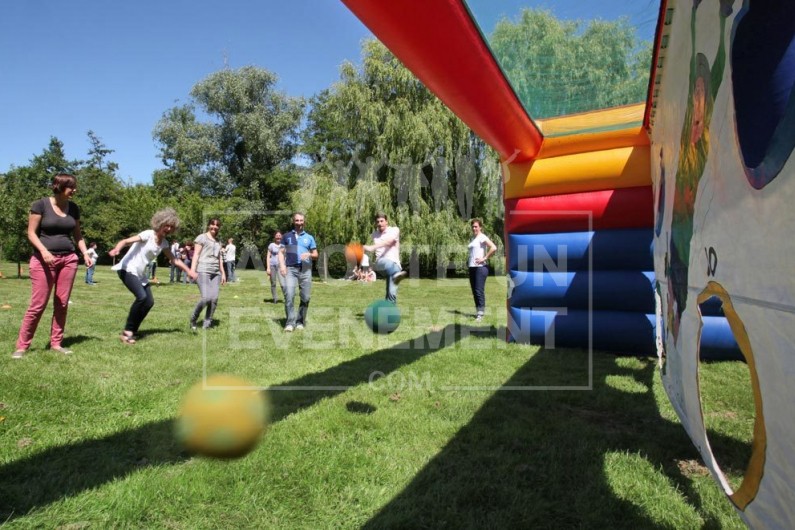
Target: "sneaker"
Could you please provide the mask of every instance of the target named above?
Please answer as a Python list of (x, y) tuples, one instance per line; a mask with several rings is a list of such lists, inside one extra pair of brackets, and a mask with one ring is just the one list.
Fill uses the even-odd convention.
[(26, 352), (25, 350), (18, 350), (12, 353), (12, 358), (15, 359), (19, 359), (23, 358)]
[(189, 326), (191, 331), (196, 332), (197, 330), (197, 324), (194, 320), (190, 320), (189, 322)]
[(212, 320), (205, 320), (203, 323), (203, 329), (210, 329), (212, 326)]
[(304, 325), (299, 323), (299, 324), (296, 325), (295, 329), (298, 330), (302, 330), (304, 329)]
[(284, 332), (292, 332), (294, 329), (295, 328), (291, 325), (288, 325), (284, 327)]
[(392, 275), (392, 279), (395, 284), (399, 284), (402, 280), (408, 276), (408, 273), (405, 271), (400, 271)]
[(485, 313), (479, 312), (476, 314), (475, 321), (477, 322), (481, 322), (483, 318), (484, 314)]
[(52, 347), (51, 350), (66, 355), (70, 355), (74, 352), (72, 350), (60, 346), (58, 347)]

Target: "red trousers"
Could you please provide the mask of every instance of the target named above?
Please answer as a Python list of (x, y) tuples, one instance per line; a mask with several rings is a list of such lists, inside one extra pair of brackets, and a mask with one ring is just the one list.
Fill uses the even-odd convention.
[(78, 257), (74, 253), (54, 257), (53, 265), (47, 265), (37, 251), (30, 259), (29, 273), (32, 285), (31, 299), (27, 310), (23, 318), (16, 345), (17, 350), (25, 350), (29, 348), (40, 320), (48, 304), (50, 296), (54, 288), (54, 308), (50, 334), (50, 346), (54, 348), (61, 347), (67, 315), (69, 299), (78, 267)]

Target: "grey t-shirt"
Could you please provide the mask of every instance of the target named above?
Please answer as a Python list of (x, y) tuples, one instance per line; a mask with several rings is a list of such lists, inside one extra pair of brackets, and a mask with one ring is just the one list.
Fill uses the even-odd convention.
[(220, 269), (219, 262), (222, 245), (217, 241), (210, 239), (205, 232), (195, 238), (195, 243), (202, 246), (199, 255), (194, 254), (194, 259), (198, 260), (196, 268), (197, 272), (212, 273), (220, 273)]
[(268, 249), (270, 252), (270, 263), (271, 267), (278, 268), (279, 264), (278, 255), (280, 249), (284, 247), (282, 244), (278, 244), (274, 242), (269, 244)]
[(69, 201), (66, 215), (62, 217), (55, 213), (48, 196), (35, 202), (31, 205), (30, 212), (42, 216), (41, 221), (37, 235), (44, 246), (49, 252), (55, 255), (69, 254), (75, 252), (75, 247), (71, 237), (80, 217), (79, 206)]

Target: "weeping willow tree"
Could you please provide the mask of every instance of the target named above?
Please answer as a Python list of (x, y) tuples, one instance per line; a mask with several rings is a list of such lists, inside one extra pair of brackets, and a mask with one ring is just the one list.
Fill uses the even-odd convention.
[(594, 20), (588, 22), (557, 19), (550, 11), (524, 8), (514, 20), (505, 18), (499, 21), (488, 40), (494, 54), (523, 104), (533, 118), (543, 118), (580, 112), (639, 102), (645, 100), (652, 54), (652, 42), (638, 40), (635, 29), (626, 18), (614, 21)]
[[(356, 239), (367, 242), (373, 229), (375, 211), (387, 212), (391, 223), (400, 227), (404, 263), (423, 274), (445, 273), (452, 262), (462, 268), (469, 234), (468, 219), (482, 216), (487, 231), (499, 242), (502, 231), (502, 190), (497, 156), (377, 40), (364, 42), (362, 66), (343, 63), (339, 81), (313, 98), (303, 138), (303, 152), (314, 162), (313, 170), (301, 189), (293, 196), (293, 204), (307, 213), (307, 222), (324, 241), (333, 245)], [(322, 220), (327, 226), (314, 225)]]

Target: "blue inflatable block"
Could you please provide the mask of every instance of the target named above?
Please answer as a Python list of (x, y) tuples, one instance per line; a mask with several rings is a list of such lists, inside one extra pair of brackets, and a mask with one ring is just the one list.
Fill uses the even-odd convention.
[[(562, 312), (509, 307), (508, 329), (510, 340), (521, 343), (528, 343), (550, 347), (589, 348), (589, 338), (593, 350), (602, 350), (621, 355), (656, 355), (655, 336), (656, 320), (655, 315), (632, 312), (567, 310)], [(703, 317), (700, 347), (701, 360), (744, 360), (727, 320), (723, 317)]]
[(508, 332), (515, 342), (536, 344), (548, 347), (567, 347), (588, 349), (589, 345), (589, 334), (592, 338), (592, 348), (624, 355), (655, 355), (655, 316), (634, 312), (600, 311), (591, 312), (571, 309), (564, 314), (558, 312), (509, 307)]
[(654, 287), (655, 277), (653, 272), (628, 271), (560, 272), (518, 272), (513, 270), (509, 272), (513, 285), (509, 301), (511, 307), (564, 307), (570, 309), (620, 311), (647, 313), (654, 313), (655, 309)]
[(619, 230), (600, 230), (596, 231), (542, 234), (508, 234), (508, 260), (510, 270), (532, 272), (542, 268), (561, 272), (570, 271), (603, 270), (653, 270), (653, 257), (652, 253), (653, 229), (623, 229)]
[(725, 317), (713, 316), (702, 316), (701, 344), (699, 352), (701, 360), (745, 360), (732, 332), (728, 321)]

